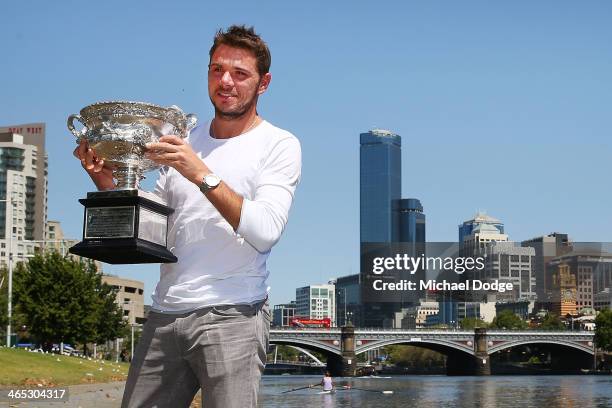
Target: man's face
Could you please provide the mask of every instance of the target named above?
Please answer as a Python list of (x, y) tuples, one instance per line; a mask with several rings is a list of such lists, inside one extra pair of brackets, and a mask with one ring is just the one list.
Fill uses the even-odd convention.
[(222, 44), (216, 49), (211, 58), (208, 74), (208, 88), (211, 101), (215, 108), (216, 115), (226, 119), (239, 118), (256, 106), (258, 96), (266, 91), (271, 78), (269, 73), (261, 77), (257, 70), (257, 62), (253, 53), (245, 49), (232, 47)]

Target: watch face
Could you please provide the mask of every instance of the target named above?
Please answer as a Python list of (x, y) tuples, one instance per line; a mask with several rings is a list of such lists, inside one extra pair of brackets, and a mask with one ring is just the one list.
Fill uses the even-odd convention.
[(220, 178), (217, 176), (213, 174), (210, 174), (204, 177), (204, 182), (211, 188), (217, 187), (220, 182)]

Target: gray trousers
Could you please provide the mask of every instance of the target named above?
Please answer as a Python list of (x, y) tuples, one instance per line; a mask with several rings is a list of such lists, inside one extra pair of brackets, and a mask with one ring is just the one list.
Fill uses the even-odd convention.
[(121, 406), (125, 408), (145, 407), (172, 408), (189, 407), (198, 389), (202, 388), (202, 406), (206, 408), (241, 408), (256, 407), (260, 380), (265, 365), (269, 336), (270, 314), (267, 301), (252, 305), (242, 305), (209, 307), (185, 314), (164, 314), (151, 312), (145, 325), (131, 363)]

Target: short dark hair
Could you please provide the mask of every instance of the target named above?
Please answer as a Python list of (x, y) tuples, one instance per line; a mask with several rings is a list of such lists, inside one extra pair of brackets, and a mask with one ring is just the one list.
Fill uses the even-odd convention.
[(253, 27), (247, 27), (244, 25), (232, 25), (224, 32), (222, 28), (216, 33), (213, 44), (209, 52), (209, 56), (211, 59), (217, 47), (223, 44), (233, 47), (245, 49), (251, 51), (256, 56), (258, 73), (262, 76), (270, 71), (271, 59), (271, 55), (267, 45), (258, 34), (256, 34)]

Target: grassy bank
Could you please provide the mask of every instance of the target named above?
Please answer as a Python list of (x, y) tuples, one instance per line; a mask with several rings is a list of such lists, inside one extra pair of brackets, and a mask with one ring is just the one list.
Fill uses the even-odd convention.
[(17, 385), (25, 385), (33, 387), (40, 386), (50, 386), (117, 381), (126, 380), (129, 364), (98, 360), (89, 360), (81, 358), (29, 352), (15, 349), (0, 348), (0, 386)]

